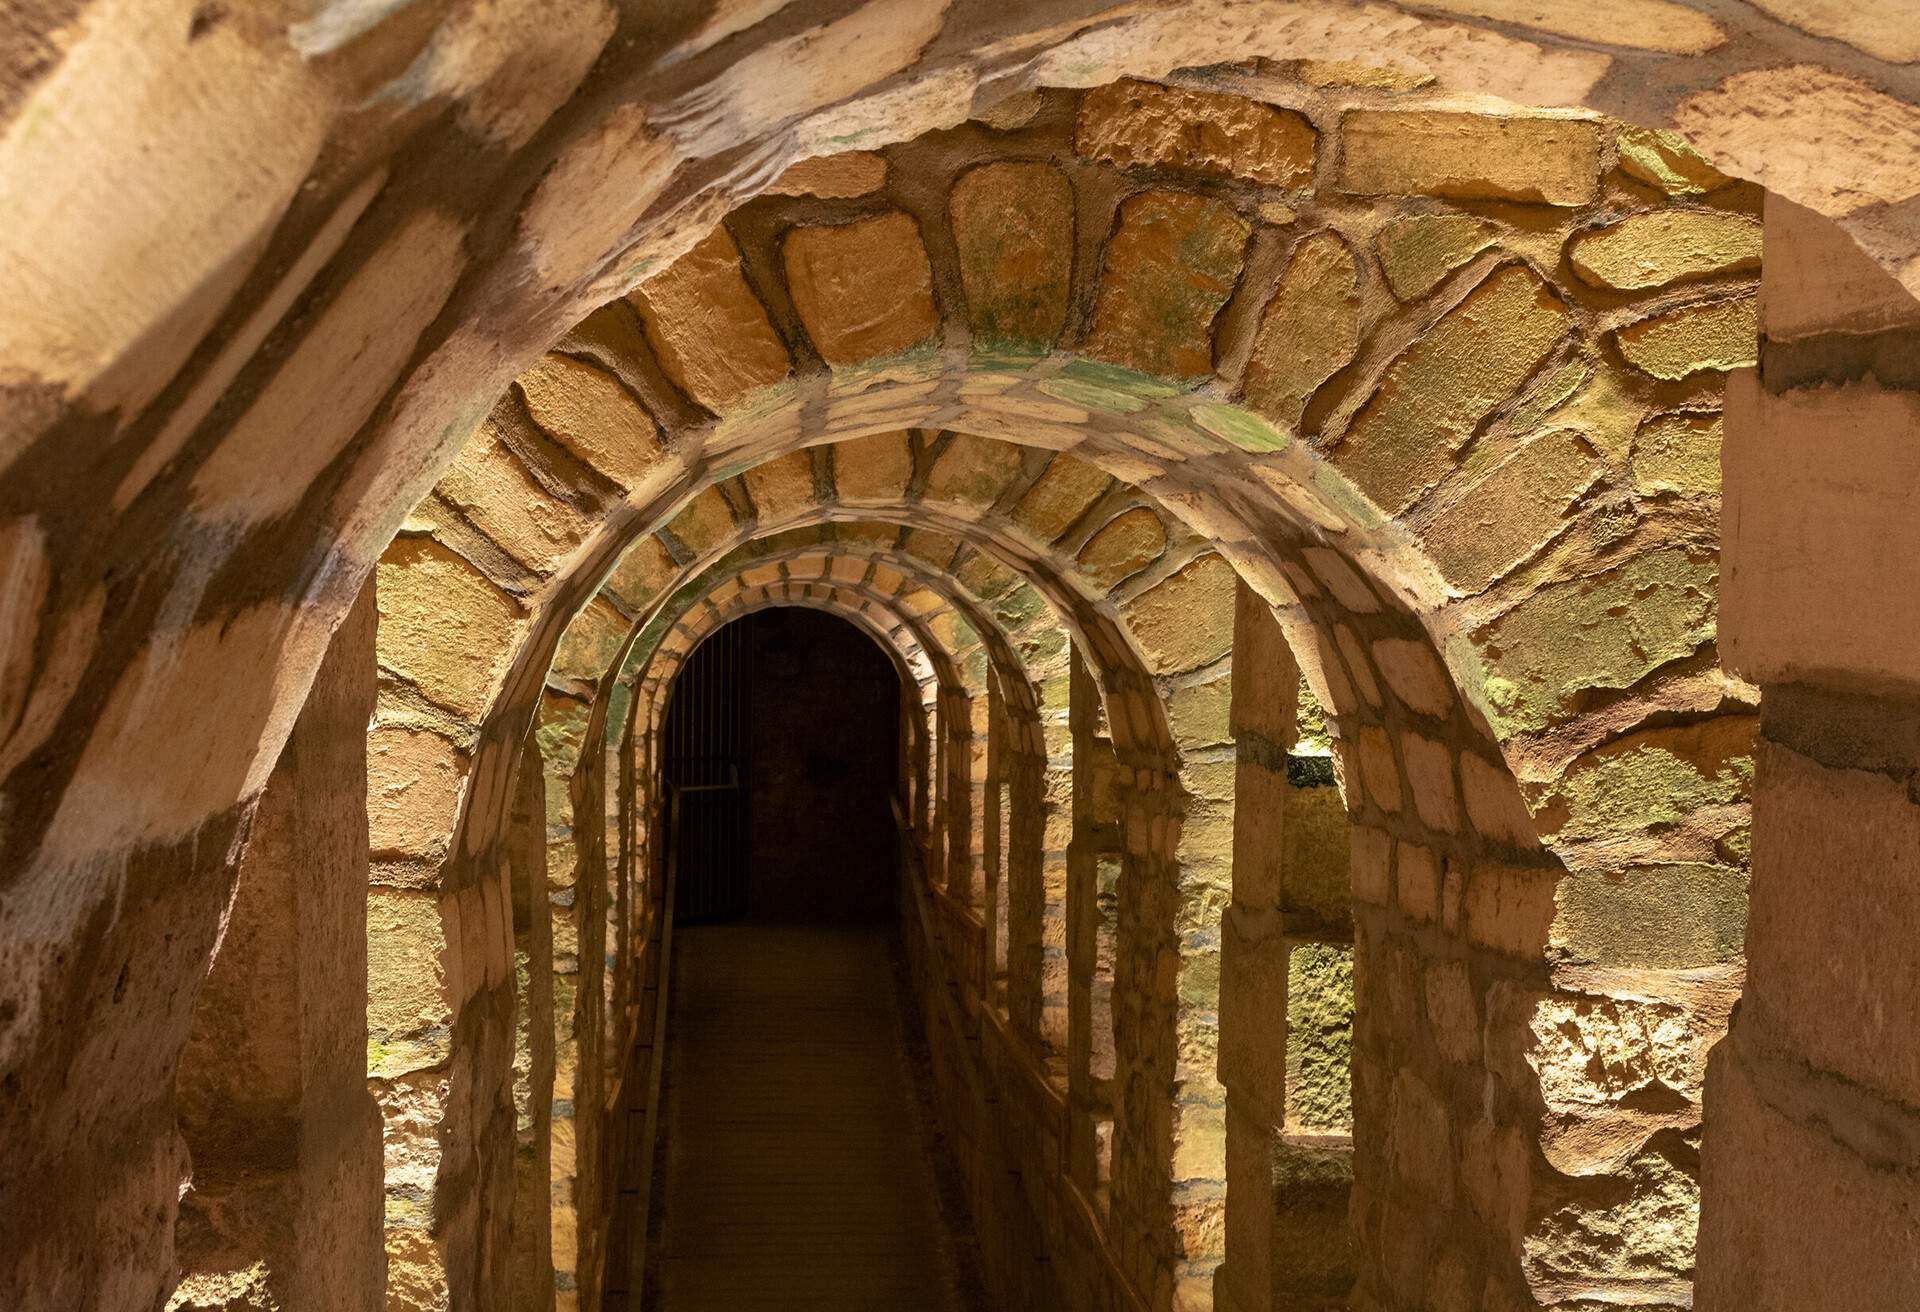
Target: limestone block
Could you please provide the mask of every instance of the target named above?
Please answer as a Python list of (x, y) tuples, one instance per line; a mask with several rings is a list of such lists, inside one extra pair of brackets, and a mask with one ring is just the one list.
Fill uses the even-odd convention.
[(1478, 945), (1510, 955), (1538, 961), (1548, 944), (1556, 910), (1554, 873), (1548, 870), (1491, 863), (1476, 864), (1466, 877), (1463, 917), (1469, 939)]
[(1729, 184), (1732, 180), (1712, 167), (1680, 134), (1665, 130), (1622, 124), (1615, 131), (1620, 168), (1629, 175), (1675, 196), (1707, 193)]
[(1492, 671), (1486, 692), (1500, 721), (1521, 728), (1541, 728), (1567, 713), (1571, 699), (1586, 688), (1629, 688), (1660, 665), (1689, 655), (1713, 639), (1718, 564), (1711, 556), (1675, 548), (1649, 552), (1601, 574), (1544, 587), (1507, 613), (1476, 630), (1471, 637)]
[(1058, 454), (1013, 510), (1013, 518), (1045, 542), (1052, 542), (1077, 521), (1114, 481), (1104, 472), (1091, 464)]
[(1613, 336), (1623, 356), (1638, 369), (1663, 380), (1680, 380), (1702, 371), (1739, 369), (1758, 362), (1758, 322), (1755, 298), (1747, 296), (1692, 305), (1641, 320), (1618, 329)]
[(1606, 965), (1656, 969), (1688, 969), (1738, 960), (1744, 943), (1748, 905), (1748, 880), (1744, 871), (1706, 862), (1639, 865), (1601, 871), (1575, 871), (1563, 879), (1553, 939), (1577, 958)]
[(1389, 220), (1374, 239), (1381, 267), (1395, 296), (1404, 301), (1416, 300), (1434, 289), (1444, 278), (1497, 241), (1500, 230), (1489, 221), (1469, 214), (1403, 215)]
[(823, 359), (835, 366), (906, 351), (931, 339), (939, 326), (932, 296), (931, 271), (916, 222), (908, 214), (893, 212), (852, 223), (795, 229), (784, 243), (784, 261), (793, 302)]
[(1310, 396), (1328, 378), (1351, 361), (1359, 344), (1359, 285), (1355, 258), (1343, 238), (1325, 231), (1303, 240), (1295, 249), (1277, 291), (1263, 313), (1245, 373), (1244, 386), (1247, 403), (1290, 429), (1298, 424)]
[(1600, 477), (1604, 467), (1580, 432), (1560, 429), (1535, 437), (1454, 497), (1424, 527), (1420, 535), (1434, 559), (1457, 586), (1469, 592), (1482, 590), (1568, 528), (1572, 508)]
[(515, 384), (533, 420), (562, 446), (620, 486), (632, 491), (640, 488), (664, 458), (658, 425), (617, 378), (595, 365), (564, 355), (551, 353), (516, 378)]
[(1183, 672), (1212, 663), (1231, 652), (1234, 592), (1238, 579), (1231, 566), (1219, 555), (1207, 552), (1130, 602), (1122, 611), (1124, 621), (1147, 660), (1150, 671), (1159, 674)]
[(1453, 702), (1451, 678), (1430, 645), (1416, 640), (1387, 638), (1375, 640), (1371, 645), (1374, 662), (1388, 686), (1403, 705), (1418, 713), (1444, 719), (1451, 709)]
[(1674, 493), (1686, 496), (1713, 497), (1720, 493), (1723, 422), (1718, 414), (1690, 412), (1657, 414), (1640, 427), (1634, 436), (1630, 468), (1634, 489), (1643, 495)]
[(429, 699), (476, 722), (488, 706), (494, 685), (511, 655), (524, 616), (519, 603), (488, 580), (472, 564), (430, 538), (398, 538), (383, 555), (378, 569), (379, 655), (381, 667), (415, 684)]
[[(839, 499), (848, 504), (897, 501), (902, 499), (913, 471), (913, 461), (905, 433), (882, 433), (837, 443), (832, 447), (834, 479)], [(980, 589), (967, 585), (977, 593)]]
[(1155, 511), (1143, 506), (1136, 506), (1116, 516), (1091, 537), (1078, 554), (1077, 561), (1085, 575), (1095, 584), (1110, 589), (1158, 559), (1168, 543), (1165, 526)]
[(1407, 1188), (1431, 1204), (1443, 1210), (1452, 1206), (1456, 1190), (1454, 1156), (1448, 1111), (1440, 1096), (1410, 1069), (1404, 1067), (1397, 1071), (1392, 1085), (1391, 1134), (1395, 1175)]
[(630, 294), (652, 348), (668, 376), (692, 398), (717, 413), (747, 393), (786, 378), (790, 361), (762, 306), (743, 277), (739, 250), (725, 227), (717, 227), (691, 251)]
[(1763, 740), (1755, 808), (1748, 996), (1800, 1062), (1841, 1075), (1910, 1107), (1920, 1102), (1920, 1051), (1905, 1038), (1907, 1019), (1920, 1004), (1920, 978), (1909, 938), (1871, 931), (1871, 927), (1908, 924), (1920, 913), (1920, 887), (1913, 878), (1914, 854), (1920, 851), (1920, 808), (1909, 783), (1872, 769), (1835, 769)]
[(1353, 948), (1338, 943), (1296, 942), (1286, 945), (1285, 1010), (1285, 1122), (1289, 1132), (1349, 1132), (1353, 1122), (1351, 1067), (1355, 1008)]
[(1013, 444), (963, 433), (954, 435), (934, 463), (927, 476), (923, 496), (926, 501), (958, 509), (968, 517), (978, 515), (994, 504), (1022, 471), (1022, 448)]
[(1377, 806), (1390, 813), (1399, 813), (1402, 803), (1400, 776), (1391, 741), (1384, 729), (1370, 725), (1361, 727), (1358, 737), (1358, 753), (1361, 777), (1367, 794)]
[(1570, 261), (1577, 274), (1593, 285), (1622, 290), (1657, 288), (1685, 280), (1759, 268), (1763, 230), (1755, 218), (1723, 211), (1670, 208), (1638, 213), (1602, 228), (1580, 232), (1569, 244)]
[(1191, 377), (1209, 374), (1213, 367), (1212, 324), (1239, 278), (1251, 225), (1223, 201), (1175, 191), (1159, 190), (1136, 194), (1121, 205), (1119, 227), (1108, 243), (1093, 327), (1086, 347), (1093, 356), (1156, 376)]
[(587, 517), (537, 484), (517, 456), (500, 441), (491, 420), (463, 445), (454, 463), (435, 485), (435, 491), (513, 558), (537, 574), (551, 574), (556, 564), (582, 542), (590, 529)]
[(1556, 787), (1542, 798), (1535, 817), (1543, 833), (1568, 838), (1590, 838), (1677, 823), (1700, 809), (1748, 799), (1753, 779), (1753, 746), (1758, 724), (1752, 717), (1728, 715), (1693, 724), (1638, 732), (1580, 757), (1562, 775)]
[(1754, 375), (1745, 371), (1730, 379), (1725, 454), (1723, 648), (1728, 666), (1755, 683), (1866, 679), (1920, 685), (1920, 608), (1910, 603), (1920, 592), (1920, 519), (1911, 512), (1920, 496), (1920, 394), (1887, 390), (1868, 380), (1776, 395), (1762, 391)]
[(789, 196), (810, 196), (822, 199), (843, 199), (867, 195), (884, 185), (888, 167), (883, 156), (867, 151), (850, 151), (801, 160), (791, 165), (765, 189), (765, 194)]
[(1490, 413), (1530, 378), (1568, 330), (1568, 310), (1541, 279), (1527, 268), (1515, 264), (1496, 271), (1395, 360), (1378, 390), (1354, 419), (1333, 455), (1336, 463), (1389, 514), (1403, 511), (1444, 475)]
[(1058, 336), (1065, 320), (1073, 255), (1074, 203), (1071, 189), (1060, 169), (1045, 164), (993, 163), (970, 170), (956, 183), (949, 202), (972, 331), (981, 345), (994, 350), (1044, 352)]
[(1237, 97), (1125, 79), (1096, 88), (1082, 99), (1074, 143), (1081, 154), (1123, 165), (1160, 165), (1242, 177), (1276, 187), (1301, 187), (1311, 182), (1317, 133), (1301, 114)]
[(1487, 839), (1508, 842), (1518, 847), (1530, 847), (1537, 839), (1536, 826), (1517, 784), (1504, 765), (1490, 761), (1474, 752), (1466, 751), (1459, 756), (1459, 773), (1469, 819), (1476, 831)]
[(453, 743), (431, 731), (381, 726), (367, 734), (368, 814), (370, 848), (376, 855), (398, 854), (427, 857), (443, 854), (453, 826), (469, 762)]
[(650, 534), (637, 540), (623, 552), (610, 573), (605, 586), (619, 597), (633, 610), (641, 610), (668, 585), (678, 571), (678, 566), (664, 544), (657, 536)]
[(1594, 200), (1598, 194), (1601, 147), (1600, 126), (1596, 121), (1566, 117), (1502, 117), (1486, 114), (1421, 111), (1355, 111), (1344, 115), (1338, 185), (1345, 191), (1366, 195), (1426, 194), (1466, 198), (1529, 201), (1561, 206), (1577, 206)]
[(798, 514), (817, 503), (811, 461), (808, 451), (795, 451), (747, 469), (743, 477), (761, 523), (775, 522)]

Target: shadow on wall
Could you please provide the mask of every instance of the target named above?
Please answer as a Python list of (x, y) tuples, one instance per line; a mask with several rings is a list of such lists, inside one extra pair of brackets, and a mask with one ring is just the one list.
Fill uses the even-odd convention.
[(894, 903), (896, 846), (888, 800), (899, 776), (897, 736), (900, 684), (893, 667), (873, 641), (845, 621), (811, 610), (780, 607), (745, 618), (754, 674), (749, 696), (750, 915), (756, 919), (793, 920), (860, 918), (885, 915)]

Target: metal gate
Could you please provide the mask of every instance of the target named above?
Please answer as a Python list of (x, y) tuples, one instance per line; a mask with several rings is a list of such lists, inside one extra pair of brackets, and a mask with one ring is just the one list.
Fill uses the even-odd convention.
[(684, 664), (676, 680), (665, 724), (665, 779), (678, 799), (676, 919), (684, 924), (744, 917), (748, 909), (749, 859), (747, 723), (752, 662), (749, 626), (735, 621), (709, 636)]

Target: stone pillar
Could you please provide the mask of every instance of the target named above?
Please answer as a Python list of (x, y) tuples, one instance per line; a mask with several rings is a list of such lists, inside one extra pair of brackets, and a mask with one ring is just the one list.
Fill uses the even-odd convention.
[(1920, 305), (1825, 219), (1770, 195), (1765, 209), (1761, 367), (1735, 375), (1729, 390), (1724, 467), (1723, 651), (1730, 669), (1763, 689), (1752, 848), (1747, 988), (1729, 1037), (1713, 1052), (1707, 1085), (1696, 1306), (1707, 1312), (1891, 1312), (1920, 1305), (1920, 1046), (1913, 1037), (1920, 1001), (1920, 805)]
[(376, 690), (374, 585), (370, 580), (336, 635), (262, 797), (240, 865), (237, 890), (182, 1053), (175, 1088), (180, 1128), (192, 1155), (192, 1184), (181, 1200), (175, 1245), (183, 1278), (168, 1307), (182, 1309), (325, 1308), (333, 1312), (374, 1312), (385, 1305), (386, 1269), (382, 1243), (381, 1121), (366, 1083), (367, 903), (366, 735)]
[(511, 1307), (514, 1312), (551, 1312), (555, 1300), (551, 1234), (551, 1118), (555, 1062), (553, 1006), (552, 918), (547, 900), (545, 784), (539, 742), (530, 737), (517, 771), (507, 850), (510, 869), (519, 1001), (516, 1013), (514, 1092), (516, 1126), (511, 1251)]
[(1343, 1305), (1354, 1273), (1348, 1209), (1353, 1173), (1351, 1078), (1353, 935), (1347, 818), (1318, 708), (1302, 698), (1298, 668), (1266, 603), (1242, 583), (1237, 594), (1231, 724), (1236, 743), (1233, 886), (1222, 942), (1220, 1073), (1227, 1095), (1226, 1258), (1215, 1279), (1218, 1312), (1267, 1312)]
[(1068, 1171), (1099, 1207), (1109, 1178), (1115, 1067), (1112, 1006), (1118, 876), (1121, 860), (1121, 830), (1118, 799), (1118, 768), (1110, 739), (1101, 736), (1099, 691), (1077, 647), (1071, 655), (1069, 703), (1072, 760), (1071, 837), (1067, 848), (1068, 1091), (1071, 1113)]

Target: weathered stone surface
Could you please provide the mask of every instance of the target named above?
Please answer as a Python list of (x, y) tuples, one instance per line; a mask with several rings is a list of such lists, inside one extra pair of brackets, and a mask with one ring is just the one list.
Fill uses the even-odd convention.
[(1195, 559), (1134, 600), (1122, 611), (1129, 629), (1155, 673), (1172, 673), (1197, 668), (1220, 658), (1231, 650), (1236, 576), (1231, 566), (1217, 554), (1208, 553)]
[(1111, 477), (1097, 467), (1065, 455), (1057, 455), (1014, 508), (1013, 518), (1028, 528), (1044, 541), (1051, 542), (1073, 525), (1113, 483)]
[(1295, 250), (1277, 292), (1263, 314), (1244, 377), (1247, 401), (1266, 415), (1290, 427), (1296, 425), (1314, 389), (1351, 360), (1358, 346), (1359, 285), (1354, 255), (1342, 237), (1323, 232), (1303, 241)]
[(1278, 187), (1303, 186), (1311, 180), (1317, 135), (1309, 122), (1297, 113), (1238, 97), (1125, 80), (1094, 89), (1083, 98), (1076, 129), (1076, 148), (1081, 154), (1125, 165), (1154, 164), (1236, 176)]
[(1583, 279), (1597, 286), (1631, 290), (1661, 287), (1684, 280), (1759, 268), (1763, 235), (1760, 223), (1749, 216), (1713, 210), (1664, 209), (1639, 213), (1603, 228), (1580, 233), (1568, 244), (1572, 266)]
[(1092, 582), (1111, 588), (1157, 559), (1166, 548), (1167, 538), (1164, 524), (1153, 511), (1144, 507), (1134, 507), (1115, 517), (1090, 538), (1076, 558), (1083, 571)]
[(1630, 125), (1620, 125), (1616, 133), (1620, 168), (1634, 178), (1661, 188), (1671, 195), (1691, 195), (1713, 191), (1733, 181), (1712, 167), (1679, 133)]
[(1451, 677), (1430, 646), (1422, 642), (1404, 639), (1380, 639), (1371, 644), (1374, 662), (1396, 697), (1409, 708), (1421, 714), (1444, 718), (1453, 704)]
[(631, 626), (631, 622), (604, 597), (595, 597), (569, 622), (556, 648), (552, 666), (553, 672), (587, 681), (596, 681), (608, 670)]
[(1286, 1052), (1285, 1111), (1287, 1128), (1305, 1131), (1344, 1132), (1352, 1125), (1351, 1059), (1354, 1006), (1353, 950), (1338, 944), (1304, 943), (1288, 947), (1285, 981), (1286, 1013)]
[(1752, 788), (1755, 721), (1747, 716), (1728, 715), (1689, 725), (1640, 731), (1578, 758), (1561, 777), (1557, 788), (1541, 803), (1536, 815), (1543, 832), (1569, 837), (1592, 837), (1679, 822), (1698, 810), (1745, 800)]
[(1536, 827), (1515, 780), (1505, 768), (1470, 751), (1461, 753), (1459, 760), (1460, 779), (1470, 821), (1477, 832), (1491, 840), (1508, 842), (1523, 848), (1536, 842)]
[(796, 451), (746, 470), (743, 477), (762, 526), (794, 516), (817, 503), (811, 458), (807, 451)]
[(1458, 587), (1471, 592), (1487, 586), (1560, 534), (1570, 524), (1573, 507), (1601, 476), (1604, 468), (1580, 432), (1562, 429), (1536, 436), (1474, 483), (1462, 489), (1426, 525), (1420, 536), (1432, 558)]
[(778, 382), (788, 375), (788, 354), (742, 274), (739, 251), (725, 227), (719, 227), (680, 259), (629, 295), (643, 322), (648, 340), (669, 377), (698, 402), (718, 412), (751, 390)]
[(673, 579), (678, 567), (664, 543), (656, 535), (650, 534), (639, 539), (622, 554), (610, 573), (605, 585), (636, 611), (653, 598)]
[(1614, 336), (1622, 354), (1632, 365), (1660, 379), (1679, 380), (1701, 371), (1738, 369), (1758, 362), (1758, 322), (1755, 302), (1750, 296), (1690, 306), (1645, 319), (1618, 329)]
[(1629, 867), (1618, 871), (1581, 871), (1563, 880), (1554, 937), (1576, 958), (1604, 965), (1652, 969), (1690, 969), (1737, 960), (1744, 941), (1748, 908), (1746, 872), (1715, 864), (1677, 863)]
[(498, 439), (490, 422), (461, 448), (459, 455), (434, 489), (488, 537), (519, 562), (539, 574), (551, 573), (556, 563), (582, 542), (590, 528), (585, 516), (537, 484), (517, 456)]
[(871, 152), (852, 151), (801, 160), (790, 166), (766, 188), (766, 194), (816, 197), (822, 199), (842, 199), (866, 195), (882, 186), (886, 178), (887, 166), (884, 157)]
[(381, 667), (416, 685), (427, 698), (475, 721), (489, 706), (493, 686), (509, 661), (524, 617), (519, 603), (480, 574), (469, 562), (429, 538), (409, 537), (396, 540), (382, 557), (378, 572), (379, 656)]
[(664, 457), (658, 425), (617, 378), (596, 366), (564, 355), (549, 354), (514, 380), (532, 418), (559, 443), (620, 486), (631, 490), (639, 488)]
[(1444, 743), (1416, 734), (1401, 734), (1402, 755), (1419, 817), (1429, 828), (1442, 833), (1452, 833), (1458, 828), (1459, 816), (1458, 792), (1454, 779), (1452, 754)]
[(1401, 512), (1442, 477), (1488, 416), (1532, 375), (1568, 330), (1568, 310), (1543, 282), (1524, 266), (1509, 266), (1492, 274), (1394, 362), (1379, 389), (1352, 422), (1335, 452), (1335, 462), (1389, 513)]
[(1644, 494), (1676, 493), (1685, 496), (1716, 497), (1720, 490), (1720, 464), (1722, 440), (1722, 416), (1711, 413), (1678, 412), (1657, 415), (1641, 426), (1635, 435), (1631, 458), (1631, 471), (1635, 490)]
[(1160, 189), (1139, 194), (1122, 204), (1119, 229), (1108, 243), (1089, 351), (1095, 356), (1151, 374), (1186, 378), (1210, 373), (1213, 366), (1212, 325), (1240, 274), (1251, 226), (1223, 201)]
[(1497, 663), (1503, 673), (1488, 680), (1487, 694), (1500, 719), (1518, 728), (1542, 728), (1567, 713), (1569, 700), (1582, 688), (1627, 688), (1667, 662), (1688, 656), (1713, 639), (1718, 562), (1676, 548), (1652, 552), (1593, 577), (1550, 585), (1472, 634), (1484, 660)]
[(664, 530), (697, 555), (707, 553), (734, 535), (738, 525), (731, 506), (718, 488), (709, 488), (693, 498), (669, 521)]
[(995, 503), (1019, 474), (1022, 466), (1022, 448), (1013, 444), (967, 434), (956, 434), (941, 452), (927, 476), (923, 497), (930, 502), (959, 507), (976, 514)]
[(840, 500), (849, 503), (901, 500), (912, 474), (913, 456), (904, 433), (883, 433), (834, 444), (832, 449), (835, 486)]
[(1063, 173), (1049, 164), (998, 163), (981, 166), (964, 174), (954, 188), (949, 203), (972, 331), (981, 346), (1002, 351), (1045, 351), (1058, 336), (1066, 317), (1074, 234), (1073, 195)]
[(434, 856), (443, 851), (452, 830), (468, 763), (453, 742), (426, 730), (384, 727), (369, 731), (366, 741), (369, 841), (374, 855), (397, 853), (413, 856)]
[(1490, 221), (1466, 214), (1441, 213), (1398, 217), (1387, 221), (1375, 238), (1382, 271), (1395, 295), (1404, 302), (1418, 299), (1434, 289), (1446, 276), (1495, 243), (1500, 230)]
[(938, 326), (932, 294), (931, 271), (917, 225), (910, 215), (894, 212), (852, 223), (796, 229), (785, 238), (784, 259), (793, 301), (818, 351), (829, 364), (843, 365), (902, 352), (931, 340)]
[(1427, 194), (1468, 198), (1532, 201), (1561, 206), (1583, 205), (1598, 196), (1601, 142), (1598, 122), (1572, 118), (1516, 117), (1429, 111), (1351, 111), (1343, 117), (1339, 186), (1349, 192), (1366, 195)]

